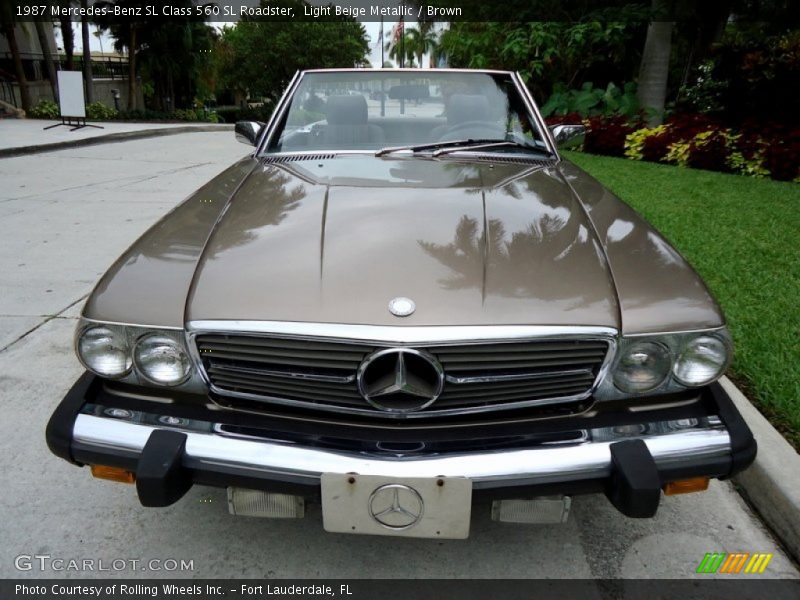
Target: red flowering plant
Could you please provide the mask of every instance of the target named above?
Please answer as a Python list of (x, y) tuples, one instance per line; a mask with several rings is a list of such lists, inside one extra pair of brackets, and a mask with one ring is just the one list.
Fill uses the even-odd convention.
[(626, 138), (630, 134), (643, 126), (643, 121), (641, 116), (631, 118), (623, 115), (602, 116), (598, 115), (587, 119), (585, 123), (587, 130), (583, 148), (585, 152), (620, 157), (624, 155)]

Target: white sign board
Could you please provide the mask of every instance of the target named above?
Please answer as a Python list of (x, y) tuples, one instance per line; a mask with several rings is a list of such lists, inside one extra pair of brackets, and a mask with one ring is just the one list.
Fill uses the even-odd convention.
[(58, 71), (57, 75), (61, 116), (67, 118), (86, 118), (83, 79), (82, 73), (78, 71)]

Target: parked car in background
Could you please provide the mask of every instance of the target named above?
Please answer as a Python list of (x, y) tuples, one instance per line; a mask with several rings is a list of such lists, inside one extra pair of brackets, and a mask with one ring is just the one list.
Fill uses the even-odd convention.
[[(246, 516), (303, 517), (307, 502), (320, 502), (326, 531), (445, 538), (466, 538), (475, 500), (491, 500), (493, 519), (516, 522), (563, 522), (574, 494), (603, 493), (627, 517), (653, 517), (664, 494), (701, 491), (711, 478), (727, 478), (751, 464), (757, 449), (751, 433), (718, 381), (733, 351), (722, 313), (697, 274), (664, 238), (623, 202), (558, 153), (583, 135), (580, 125), (547, 128), (519, 75), (502, 71), (346, 69), (302, 72), (295, 76), (268, 123), (237, 123), (236, 136), (254, 151), (201, 188), (144, 234), (102, 277), (83, 308), (74, 344), (86, 372), (58, 406), (48, 424), (47, 439), (53, 453), (77, 465), (88, 465), (96, 477), (134, 483), (142, 505), (165, 506), (175, 502), (194, 484), (227, 487), (230, 512)], [(322, 118), (304, 127), (291, 127), (310, 98), (318, 98)], [(369, 95), (332, 92), (353, 89), (383, 90)]]

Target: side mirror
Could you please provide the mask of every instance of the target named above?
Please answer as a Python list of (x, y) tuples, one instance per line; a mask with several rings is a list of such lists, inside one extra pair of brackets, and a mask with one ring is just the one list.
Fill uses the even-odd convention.
[(256, 146), (265, 123), (252, 121), (238, 121), (235, 125), (235, 136), (237, 141), (249, 145)]
[(563, 124), (551, 126), (549, 128), (557, 146), (561, 149), (581, 148), (584, 142), (586, 129), (583, 125), (578, 125)]

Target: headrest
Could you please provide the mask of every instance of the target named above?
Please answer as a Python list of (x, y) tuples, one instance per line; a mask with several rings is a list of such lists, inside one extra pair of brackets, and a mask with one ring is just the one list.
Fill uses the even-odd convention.
[(490, 115), (491, 109), (488, 100), (485, 96), (481, 95), (453, 94), (449, 99), (447, 110), (447, 121), (448, 125), (453, 125), (471, 121), (483, 121), (490, 120)]
[(367, 104), (365, 98), (361, 95), (343, 95), (339, 96), (330, 96), (327, 98), (326, 111), (326, 117), (329, 125), (364, 125), (368, 123), (367, 110)]

